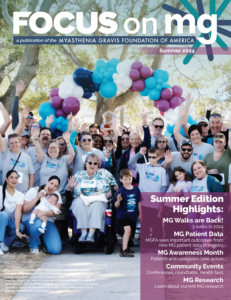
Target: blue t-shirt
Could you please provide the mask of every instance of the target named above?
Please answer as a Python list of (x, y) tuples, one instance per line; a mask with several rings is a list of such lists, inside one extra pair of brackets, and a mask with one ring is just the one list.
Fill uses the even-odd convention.
[(122, 199), (120, 203), (120, 205), (116, 210), (117, 219), (119, 220), (125, 218), (129, 218), (130, 221), (136, 221), (138, 217), (138, 204), (140, 201), (140, 191), (138, 187), (134, 186), (132, 190), (125, 189), (123, 186), (117, 191), (116, 196), (114, 202), (118, 201), (117, 200), (117, 194), (121, 194)]

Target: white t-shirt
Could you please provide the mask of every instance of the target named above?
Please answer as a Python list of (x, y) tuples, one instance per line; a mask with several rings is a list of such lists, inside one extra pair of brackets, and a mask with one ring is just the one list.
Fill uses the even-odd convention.
[(207, 181), (208, 175), (206, 175), (203, 179), (199, 179), (195, 178), (192, 183), (191, 192), (208, 192)]
[[(25, 201), (31, 202), (34, 198), (35, 199), (38, 193), (38, 187), (34, 188), (34, 187), (30, 189), (29, 190), (25, 195), (24, 197)], [(29, 219), (31, 218), (31, 214), (33, 210), (34, 210), (36, 206), (34, 206), (31, 210), (31, 211), (23, 215), (22, 220), (24, 222)], [(59, 193), (60, 192), (54, 191), (56, 192), (52, 193), (58, 195), (59, 198), (57, 203), (63, 204), (62, 203), (62, 199)], [(47, 217), (48, 221), (54, 222), (56, 218), (54, 217)], [(50, 195), (46, 196), (48, 197), (45, 197), (46, 199), (49, 198)]]
[[(12, 196), (6, 191), (4, 203), (4, 208), (5, 206), (4, 213), (5, 211), (8, 215), (10, 220), (14, 220), (14, 215), (15, 209), (17, 204), (19, 204), (23, 203), (24, 198), (24, 194), (23, 193), (16, 190), (15, 191), (14, 195)], [(0, 211), (3, 207), (3, 203), (2, 186), (0, 186)]]
[(202, 160), (208, 153), (213, 153), (215, 150), (213, 146), (207, 143), (203, 143), (199, 146), (196, 146), (194, 143), (193, 148), (193, 153), (192, 155), (196, 157), (198, 160)]

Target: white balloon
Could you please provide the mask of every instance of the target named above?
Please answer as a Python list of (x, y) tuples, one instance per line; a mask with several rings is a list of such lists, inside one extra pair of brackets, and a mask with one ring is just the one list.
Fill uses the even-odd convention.
[(118, 79), (115, 81), (116, 85), (122, 85), (122, 80), (120, 79)]
[(132, 81), (129, 76), (126, 76), (123, 80), (122, 85), (124, 88), (125, 89), (129, 89), (132, 85), (133, 82)]
[(112, 75), (113, 79), (118, 79), (119, 78), (119, 74), (117, 73), (115, 73)]
[(69, 74), (70, 75), (66, 75), (64, 78), (64, 82), (74, 81), (73, 80), (73, 75)]

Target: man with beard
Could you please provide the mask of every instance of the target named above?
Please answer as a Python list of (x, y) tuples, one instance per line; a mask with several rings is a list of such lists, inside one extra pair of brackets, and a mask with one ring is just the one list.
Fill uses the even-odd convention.
[(197, 157), (196, 157), (192, 155), (193, 151), (193, 145), (192, 141), (188, 139), (184, 139), (181, 144), (180, 148), (180, 152), (175, 152), (171, 153), (171, 151), (167, 150), (165, 154), (165, 162), (162, 166), (166, 169), (170, 169), (169, 170), (168, 174), (170, 177), (174, 169), (175, 168), (180, 166), (181, 167), (186, 171), (188, 175), (192, 177), (193, 174), (191, 172), (191, 166), (193, 162), (198, 160)]
[[(40, 173), (41, 165), (38, 161), (35, 147), (30, 147), (27, 153), (30, 157), (31, 157), (34, 168), (35, 173), (34, 176), (34, 187), (36, 187), (40, 186)], [(45, 154), (47, 151), (47, 146), (49, 142), (51, 139), (51, 131), (49, 128), (45, 127), (44, 127), (40, 129), (39, 141), (41, 148), (41, 149)]]

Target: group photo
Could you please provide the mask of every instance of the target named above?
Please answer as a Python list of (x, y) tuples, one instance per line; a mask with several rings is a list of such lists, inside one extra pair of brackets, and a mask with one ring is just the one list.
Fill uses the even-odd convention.
[[(231, 245), (231, 103), (230, 98), (231, 60), (226, 51), (230, 42), (228, 29), (230, 16), (230, 1), (199, 1), (159, 0), (155, 3), (150, 1), (69, 1), (1, 0), (0, 5), (0, 232), (1, 293), (3, 300), (56, 299), (68, 299), (77, 295), (85, 299), (117, 299), (121, 293), (129, 299), (152, 299), (151, 293), (156, 294), (156, 300), (198, 299), (200, 286), (178, 287), (178, 281), (191, 284), (195, 279), (177, 277), (173, 270), (176, 264), (186, 266), (198, 263), (193, 255), (211, 265), (218, 256), (217, 265), (223, 263), (225, 287), (229, 286)], [(162, 38), (183, 38), (184, 44), (118, 43), (116, 38), (156, 37)], [(192, 33), (190, 19), (181, 23), (176, 14), (182, 18), (191, 14), (200, 31), (202, 27), (198, 17), (207, 13), (203, 28), (208, 32)], [(215, 13), (217, 20), (217, 48), (196, 38), (202, 36), (208, 40), (213, 36)], [(201, 201), (199, 205), (192, 202), (192, 195), (205, 197), (223, 197), (221, 201)], [(83, 38), (79, 43), (51, 42), (58, 37)], [(214, 291), (214, 297), (228, 297), (227, 291), (221, 286)], [(185, 49), (184, 54), (158, 50), (168, 48)], [(50, 43), (30, 42), (38, 38), (50, 39)], [(166, 13), (172, 18), (170, 27), (165, 24)], [(87, 44), (85, 37), (102, 39)], [(170, 256), (175, 261), (170, 268), (167, 260)], [(26, 39), (21, 44), (15, 42), (17, 37)], [(155, 287), (149, 295), (145, 295), (151, 285)], [(204, 278), (213, 273), (199, 273)], [(203, 289), (202, 299), (209, 297)], [(117, 23), (117, 30), (109, 31)], [(105, 12), (111, 12), (110, 17), (105, 17)], [(179, 32), (178, 25), (185, 31)], [(214, 271), (213, 275), (223, 276)], [(180, 197), (188, 197), (186, 202)]]

